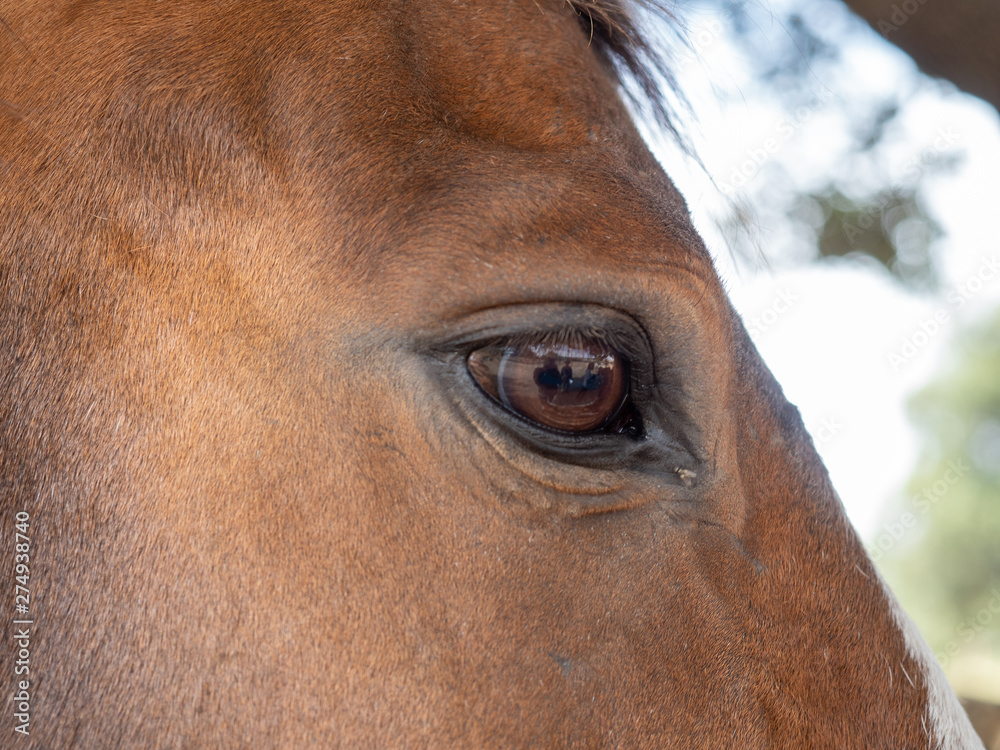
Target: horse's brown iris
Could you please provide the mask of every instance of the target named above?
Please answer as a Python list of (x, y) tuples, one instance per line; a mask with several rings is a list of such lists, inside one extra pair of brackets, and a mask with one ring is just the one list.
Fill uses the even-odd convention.
[(619, 411), (628, 393), (628, 377), (626, 363), (620, 355), (608, 346), (591, 338), (578, 337), (572, 342), (545, 342), (490, 346), (473, 351), (468, 358), (468, 369), (482, 389), (514, 413), (546, 427), (567, 432), (582, 433), (596, 430), (607, 425)]

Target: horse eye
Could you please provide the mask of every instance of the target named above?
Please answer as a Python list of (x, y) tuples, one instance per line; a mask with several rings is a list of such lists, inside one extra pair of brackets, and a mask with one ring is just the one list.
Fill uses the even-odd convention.
[(628, 395), (628, 368), (626, 360), (607, 345), (592, 339), (583, 338), (572, 343), (532, 343), (504, 346), (489, 346), (473, 351), (467, 359), (468, 370), (482, 389), (509, 410), (537, 424), (563, 432), (584, 433), (612, 426), (613, 420), (619, 416)]

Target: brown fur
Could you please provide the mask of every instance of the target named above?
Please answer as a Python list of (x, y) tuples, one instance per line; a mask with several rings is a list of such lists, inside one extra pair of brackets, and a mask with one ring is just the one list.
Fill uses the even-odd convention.
[[(607, 63), (624, 22), (615, 5), (587, 2), (606, 39), (596, 50), (574, 9), (560, 0), (119, 3), (81, 0), (0, 5), (7, 28), (0, 39), (0, 453), (4, 566), (13, 559), (12, 515), (23, 508), (32, 515), (32, 735), (23, 747), (499, 747), (556, 746), (929, 748), (925, 684), (891, 618), (887, 600), (798, 418), (766, 370), (729, 305), (681, 199), (637, 135)], [(443, 352), (476, 321), (532, 331), (560, 317), (614, 314), (632, 320), (648, 339), (658, 380), (646, 399), (688, 439), (699, 472), (691, 488), (677, 481), (671, 465), (594, 466), (539, 454), (496, 427)], [(11, 678), (8, 628), (1, 674)]]

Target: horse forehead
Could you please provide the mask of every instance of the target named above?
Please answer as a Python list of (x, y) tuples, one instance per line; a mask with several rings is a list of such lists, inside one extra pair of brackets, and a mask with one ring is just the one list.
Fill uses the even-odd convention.
[[(125, 17), (117, 4), (81, 0), (11, 9), (6, 18), (14, 32), (31, 48), (35, 66), (80, 84), (87, 74), (94, 89), (113, 76), (131, 72), (133, 80), (156, 80), (160, 97), (171, 96), (170, 84), (202, 87), (216, 95), (232, 89), (231, 83), (242, 83), (240, 96), (257, 84), (303, 85), (315, 99), (323, 99), (325, 88), (340, 104), (359, 103), (370, 126), (381, 105), (388, 114), (459, 118), (482, 127), (490, 117), (509, 141), (534, 126), (538, 112), (561, 111), (564, 121), (545, 125), (565, 134), (559, 126), (586, 114), (599, 115), (607, 111), (607, 93), (614, 90), (605, 67), (596, 60), (569, 4), (554, 0), (477, 0), (473, 2), (382, 0), (340, 0), (336, 3), (282, 2), (204, 4), (179, 0), (167, 14), (157, 2), (132, 2)], [(93, 79), (93, 67), (72, 69), (72, 64), (102, 61), (105, 75)], [(100, 40), (91, 45), (80, 45), (81, 38)], [(17, 56), (26, 51), (19, 47), (9, 50)]]
[[(239, 173), (236, 188), (247, 194), (247, 183), (276, 172), (298, 192), (299, 221), (325, 215), (360, 216), (367, 225), (375, 224), (383, 204), (396, 212), (392, 222), (381, 222), (397, 238), (416, 228), (410, 219), (418, 214), (440, 224), (466, 220), (461, 211), (478, 218), (486, 211), (493, 224), (522, 225), (548, 217), (540, 231), (578, 232), (585, 224), (609, 239), (625, 213), (653, 216), (633, 237), (647, 237), (655, 224), (688, 225), (684, 202), (643, 145), (619, 97), (608, 69), (591, 48), (573, 10), (561, 0), (477, 0), (473, 3), (346, 0), (342, 2), (235, 5), (225, 14), (195, 3), (166, 16), (155, 3), (130, 8), (131, 26), (107, 24), (112, 5), (71, 3), (37, 42), (53, 60), (52, 71), (67, 73), (61, 85), (94, 99), (111, 98), (110, 110), (134, 112), (137, 117), (121, 126), (134, 133), (117, 168), (131, 172), (159, 147), (161, 165), (186, 161), (204, 191), (216, 174)], [(83, 49), (59, 40), (97, 26), (108, 43)], [(94, 69), (84, 58), (109, 72), (103, 81), (85, 81), (67, 68)], [(165, 173), (148, 185), (151, 201), (177, 175)], [(364, 226), (366, 236), (377, 237), (378, 227)], [(351, 232), (337, 226), (339, 237)]]
[(402, 3), (390, 0), (377, 6), (359, 5), (355, 15), (367, 14), (365, 39), (339, 58), (378, 86), (345, 94), (365, 97), (364, 118), (371, 127), (371, 97), (386, 96), (386, 116), (391, 113), (402, 121), (422, 119), (460, 131), (468, 136), (526, 148), (589, 145), (595, 136), (595, 129), (612, 118), (627, 121), (615, 107), (617, 100), (611, 78), (590, 49), (570, 6), (560, 0), (477, 0), (473, 2), (440, 2)]
[[(602, 125), (627, 126), (628, 117), (620, 108), (610, 70), (594, 55), (571, 7), (561, 0), (477, 0), (473, 2), (382, 0), (345, 0), (335, 3), (286, 3), (236, 4), (225, 14), (195, 3), (166, 17), (155, 2), (129, 11), (134, 20), (127, 37), (115, 41), (129, 50), (129, 65), (143, 75), (209, 87), (221, 96), (251, 97), (256, 90), (279, 87), (279, 97), (294, 96), (345, 127), (406, 139), (419, 132), (447, 127), (469, 136), (526, 148), (589, 145)], [(72, 26), (98, 22), (68, 12)]]

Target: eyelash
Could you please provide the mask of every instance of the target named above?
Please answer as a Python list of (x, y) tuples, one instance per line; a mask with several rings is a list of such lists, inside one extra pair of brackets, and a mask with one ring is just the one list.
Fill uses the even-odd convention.
[(474, 348), (493, 346), (513, 349), (532, 345), (580, 347), (586, 343), (597, 343), (618, 352), (623, 352), (629, 349), (612, 331), (602, 328), (565, 327), (542, 332), (523, 331), (507, 336), (499, 337), (481, 342)]

